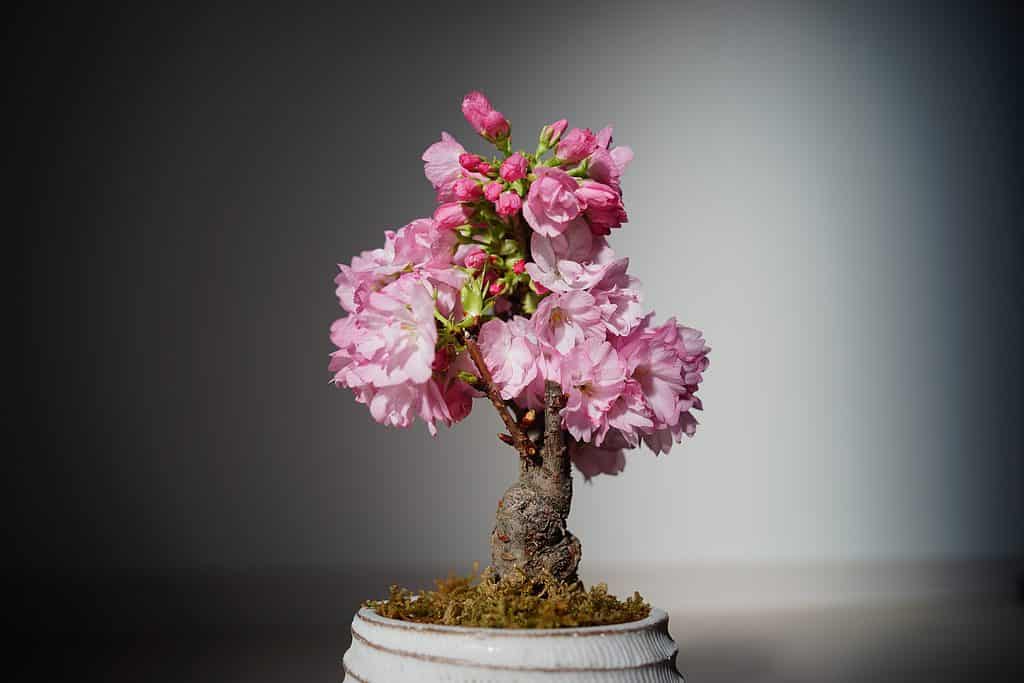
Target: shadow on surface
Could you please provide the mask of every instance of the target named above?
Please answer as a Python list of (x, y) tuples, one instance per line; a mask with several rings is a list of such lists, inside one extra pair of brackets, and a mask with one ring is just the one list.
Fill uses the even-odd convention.
[[(381, 575), (412, 586), (427, 585), (431, 573), (394, 571), (351, 574), (311, 571), (276, 574), (192, 574), (174, 577), (108, 576), (89, 580), (51, 577), (8, 580), (23, 643), (10, 681), (121, 681), (255, 683), (340, 681), (340, 659), (349, 642), (348, 622), (362, 600), (384, 594), (388, 582)], [(680, 648), (677, 664), (689, 683), (853, 681), (1016, 681), (1024, 679), (1024, 611), (1010, 584), (1001, 598), (974, 596), (912, 601), (884, 600), (869, 604), (714, 611), (670, 607), (670, 629)]]

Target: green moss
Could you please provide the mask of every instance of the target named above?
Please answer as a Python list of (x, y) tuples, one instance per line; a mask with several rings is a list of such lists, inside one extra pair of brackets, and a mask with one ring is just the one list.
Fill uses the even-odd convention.
[(558, 628), (608, 625), (636, 621), (648, 616), (651, 607), (637, 593), (623, 601), (608, 593), (607, 586), (601, 582), (588, 590), (580, 583), (567, 584), (547, 575), (531, 581), (519, 569), (498, 579), (490, 567), (480, 574), (475, 571), (466, 577), (451, 576), (443, 580), (435, 580), (436, 590), (422, 590), (415, 594), (404, 587), (392, 586), (388, 600), (365, 602), (365, 606), (388, 618), (431, 624), (497, 628)]

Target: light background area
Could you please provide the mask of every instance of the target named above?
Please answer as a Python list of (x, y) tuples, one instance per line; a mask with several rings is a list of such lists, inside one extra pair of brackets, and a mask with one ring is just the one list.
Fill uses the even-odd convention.
[[(857, 6), (709, 2), (545, 8), (543, 13), (409, 9), (377, 4), (363, 12), (239, 13), (214, 11), (104, 16), (87, 54), (50, 72), (25, 53), (22, 65), (52, 79), (25, 97), (50, 113), (42, 159), (27, 172), (36, 187), (21, 308), (26, 324), (24, 452), (7, 481), (18, 509), (19, 561), (26, 567), (171, 570), (321, 567), (388, 573), (460, 569), (486, 557), (494, 505), (516, 472), (515, 454), (494, 439), (500, 423), (484, 401), (467, 422), (430, 440), (422, 426), (400, 432), (373, 424), (365, 408), (327, 385), (328, 325), (340, 314), (332, 295), (335, 264), (382, 242), (382, 232), (433, 210), (418, 156), (444, 129), (479, 150), (457, 108), (464, 91), (479, 87), (511, 119), (516, 141), (531, 148), (538, 127), (560, 116), (595, 129), (609, 122), (637, 155), (623, 182), (630, 221), (611, 241), (644, 284), (648, 306), (704, 330), (713, 350), (702, 393), (707, 409), (697, 436), (663, 458), (635, 452), (622, 476), (578, 483), (570, 525), (584, 541), (584, 576), (661, 567), (931, 560), (1019, 555), (1023, 550), (1024, 482), (1017, 434), (1021, 411), (1020, 239), (1008, 141), (1013, 124), (995, 15)], [(54, 51), (61, 38), (53, 32), (32, 49)]]

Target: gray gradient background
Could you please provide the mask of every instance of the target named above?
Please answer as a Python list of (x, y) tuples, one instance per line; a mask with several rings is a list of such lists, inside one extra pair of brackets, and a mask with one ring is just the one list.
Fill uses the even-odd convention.
[[(418, 157), (443, 129), (480, 150), (457, 108), (463, 92), (478, 87), (511, 119), (515, 139), (529, 147), (539, 126), (559, 116), (596, 128), (609, 121), (637, 156), (624, 181), (630, 223), (611, 239), (643, 282), (649, 307), (703, 329), (714, 350), (702, 393), (707, 408), (697, 437), (663, 458), (636, 451), (621, 476), (578, 485), (570, 525), (584, 540), (584, 578), (620, 577), (623, 590), (673, 568), (898, 565), (1019, 558), (1024, 551), (1024, 467), (1020, 458), (1022, 294), (1018, 139), (1019, 16), (975, 7), (709, 2), (565, 5), (517, 10), (449, 5), (442, 10), (376, 3), (357, 9), (312, 9), (22, 10), (12, 26), (18, 82), (11, 158), (26, 187), (14, 200), (25, 209), (15, 281), (22, 345), (5, 486), (15, 514), (5, 516), (14, 554), (8, 572), (33, 576), (358, 575), (360, 588), (485, 562), (494, 504), (515, 473), (515, 455), (493, 439), (500, 423), (485, 403), (465, 422), (431, 440), (421, 424), (406, 432), (377, 426), (349, 394), (327, 385), (328, 325), (340, 312), (332, 293), (335, 264), (382, 242), (382, 231), (431, 212), (433, 198)], [(683, 601), (673, 580), (651, 578), (656, 599)], [(709, 588), (700, 598), (712, 606), (736, 594)]]

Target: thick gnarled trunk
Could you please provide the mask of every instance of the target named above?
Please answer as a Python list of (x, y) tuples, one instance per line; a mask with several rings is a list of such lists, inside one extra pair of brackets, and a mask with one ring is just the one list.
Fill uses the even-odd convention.
[(581, 552), (580, 542), (566, 527), (566, 520), (570, 510), (572, 494), (571, 466), (567, 446), (567, 436), (562, 429), (560, 411), (565, 402), (559, 384), (549, 381), (545, 385), (545, 403), (543, 441), (538, 452), (530, 457), (521, 457), (519, 479), (506, 491), (499, 504), (491, 540), (492, 565), (499, 575), (518, 567), (529, 576), (537, 576), (546, 570), (558, 579), (569, 582), (576, 581)]

